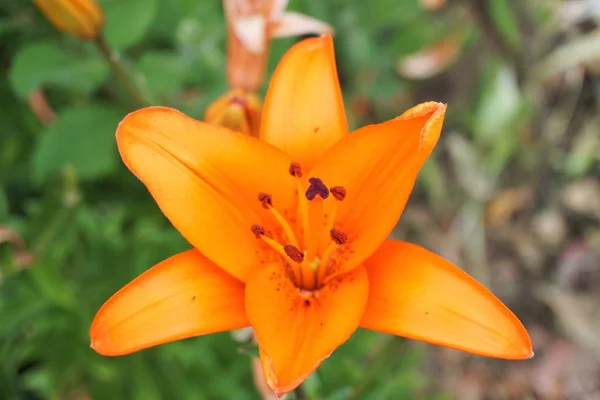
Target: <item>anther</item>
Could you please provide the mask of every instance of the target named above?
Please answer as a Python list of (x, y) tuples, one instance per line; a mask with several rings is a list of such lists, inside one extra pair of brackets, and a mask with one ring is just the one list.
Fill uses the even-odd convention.
[(297, 263), (302, 263), (304, 259), (304, 254), (296, 247), (292, 245), (289, 244), (284, 246), (284, 250), (288, 257)]
[(255, 224), (251, 226), (251, 230), (258, 240), (259, 239), (260, 239), (262, 235), (266, 234), (265, 233), (265, 228), (259, 225)]
[(289, 172), (292, 176), (300, 178), (301, 176), (302, 178), (302, 171), (301, 166), (299, 163), (295, 163), (295, 162), (290, 164)]
[(306, 192), (306, 197), (308, 200), (312, 200), (318, 195), (323, 199), (327, 199), (329, 195), (329, 190), (325, 184), (324, 184), (320, 178), (312, 177), (308, 180), (310, 185)]
[(262, 205), (265, 209), (269, 209), (272, 204), (272, 197), (270, 194), (264, 193), (259, 193), (258, 195), (258, 199), (261, 203)]
[(343, 201), (346, 196), (346, 189), (342, 186), (335, 186), (330, 189), (331, 193), (335, 199), (339, 201)]
[(346, 243), (348, 239), (347, 235), (340, 231), (334, 228), (330, 230), (330, 236), (331, 238), (336, 244), (341, 245)]

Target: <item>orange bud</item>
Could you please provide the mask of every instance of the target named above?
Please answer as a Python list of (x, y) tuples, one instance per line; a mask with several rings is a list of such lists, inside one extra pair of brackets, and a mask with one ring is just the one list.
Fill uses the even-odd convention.
[(95, 0), (34, 0), (35, 4), (48, 20), (58, 29), (64, 32), (78, 37), (84, 39), (95, 39), (98, 35), (104, 21), (104, 15), (102, 10)]
[(261, 114), (262, 102), (258, 95), (252, 92), (248, 92), (241, 89), (235, 89), (228, 92), (214, 101), (206, 110), (204, 118), (205, 122), (225, 127), (241, 133), (257, 137), (258, 138)]

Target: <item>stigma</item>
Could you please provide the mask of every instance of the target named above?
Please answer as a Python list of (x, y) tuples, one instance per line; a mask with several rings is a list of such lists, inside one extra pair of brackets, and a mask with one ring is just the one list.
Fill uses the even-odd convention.
[[(342, 186), (333, 186), (329, 188), (323, 180), (316, 176), (312, 176), (302, 181), (303, 173), (300, 163), (292, 163), (289, 168), (290, 179), (296, 179), (297, 205), (295, 212), (297, 218), (289, 219), (283, 216), (290, 214), (280, 212), (277, 208), (277, 199), (269, 193), (263, 192), (257, 193), (257, 199), (261, 205), (272, 217), (283, 233), (275, 238), (268, 235), (264, 226), (257, 224), (251, 226), (251, 231), (257, 239), (262, 240), (272, 252), (278, 255), (287, 269), (293, 282), (299, 289), (308, 290), (317, 290), (323, 286), (329, 265), (334, 262), (340, 246), (346, 246), (350, 240), (346, 234), (339, 229), (335, 228), (337, 209), (346, 196), (346, 189)], [(323, 201), (335, 202), (334, 206), (328, 208), (328, 213), (324, 214)]]

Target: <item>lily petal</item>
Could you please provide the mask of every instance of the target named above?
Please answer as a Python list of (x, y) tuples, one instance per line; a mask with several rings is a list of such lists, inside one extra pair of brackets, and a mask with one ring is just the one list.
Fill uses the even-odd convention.
[(263, 53), (266, 49), (267, 44), (266, 35), (266, 26), (267, 22), (264, 15), (258, 14), (238, 19), (233, 26), (237, 36), (244, 46), (250, 51), (257, 54)]
[(273, 75), (266, 96), (261, 123), (260, 138), (278, 147), (285, 152), (307, 172), (325, 152), (348, 133), (345, 111), (337, 74), (332, 40), (329, 35), (304, 40), (293, 46), (283, 57)]
[(517, 318), (499, 299), (466, 273), (451, 263), (421, 247), (409, 243), (389, 240), (385, 242), (377, 252), (366, 262), (370, 285), (369, 301), (361, 323), (361, 327), (433, 343), (484, 356), (508, 359), (526, 359), (533, 355), (531, 342), (526, 330)]
[(91, 345), (98, 353), (110, 356), (122, 355), (160, 344), (199, 335), (241, 328), (249, 325), (244, 308), (244, 285), (226, 273), (200, 254), (197, 250), (190, 250), (174, 256), (158, 264), (135, 279), (110, 298), (99, 310), (90, 328)]
[(329, 151), (310, 173), (310, 176), (321, 178), (327, 186), (344, 186), (348, 195), (339, 205), (332, 201), (324, 202), (325, 214), (332, 214), (332, 207), (338, 207), (335, 228), (346, 234), (349, 241), (340, 247), (339, 252), (346, 253), (337, 260), (344, 260), (332, 265), (328, 272), (329, 278), (359, 265), (377, 249), (390, 233), (398, 221), (411, 192), (417, 175), (422, 164), (430, 154), (437, 141), (442, 127), (446, 106), (440, 103), (430, 102), (417, 106), (395, 119), (381, 124), (366, 126), (347, 136)]
[(118, 146), (125, 164), (147, 187), (163, 212), (171, 222), (190, 243), (204, 255), (238, 279), (243, 280), (265, 260), (260, 259), (264, 244), (253, 235), (250, 229), (253, 224), (263, 224), (267, 230), (275, 224), (257, 198), (259, 192), (272, 194), (273, 202), (280, 211), (295, 208), (295, 181), (289, 174), (290, 159), (277, 149), (254, 138), (197, 121), (175, 110), (162, 107), (149, 107), (128, 115), (121, 123), (117, 131)]
[(255, 277), (248, 281), (246, 289), (246, 308), (248, 317), (255, 331), (261, 351), (261, 359), (265, 377), (269, 385), (276, 394), (281, 395), (294, 389), (308, 377), (332, 351), (347, 340), (356, 329), (364, 311), (368, 295), (368, 280), (364, 267), (357, 268), (348, 274), (342, 275), (314, 293), (296, 289), (278, 264), (270, 264)]
[(272, 28), (271, 37), (275, 38), (279, 38), (303, 35), (308, 34), (333, 34), (334, 30), (332, 26), (315, 18), (296, 12), (286, 12), (282, 15), (281, 19), (276, 22)]
[(290, 0), (272, 0), (272, 4), (271, 9), (269, 15), (269, 19), (271, 22), (275, 22), (281, 19), (288, 5), (289, 1)]

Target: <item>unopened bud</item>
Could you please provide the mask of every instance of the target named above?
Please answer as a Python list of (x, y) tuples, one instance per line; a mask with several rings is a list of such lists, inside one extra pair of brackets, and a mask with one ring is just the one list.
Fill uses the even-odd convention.
[(223, 96), (214, 101), (206, 110), (204, 118), (205, 122), (225, 127), (241, 133), (253, 136), (258, 137), (260, 123), (262, 103), (261, 99), (254, 93), (245, 91), (238, 89), (230, 91)]
[(41, 12), (57, 29), (80, 38), (90, 40), (97, 38), (104, 22), (104, 15), (102, 10), (95, 0), (34, 0), (35, 4)]

